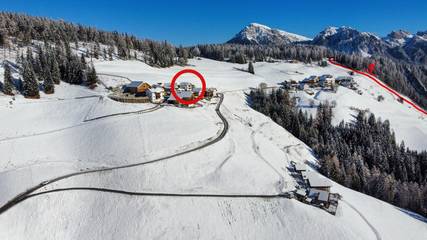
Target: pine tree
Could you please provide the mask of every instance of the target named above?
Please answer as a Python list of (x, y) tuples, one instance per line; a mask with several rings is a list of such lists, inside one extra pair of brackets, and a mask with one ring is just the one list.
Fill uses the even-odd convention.
[(99, 55), (100, 47), (98, 42), (96, 42), (93, 48), (93, 55), (95, 59), (99, 59)]
[(14, 95), (13, 92), (13, 80), (11, 74), (11, 70), (9, 64), (5, 64), (4, 71), (4, 80), (3, 89), (3, 93), (7, 95)]
[(86, 65), (86, 61), (85, 56), (84, 54), (81, 54), (81, 63), (85, 65)]
[(25, 60), (23, 67), (23, 71), (22, 75), (23, 79), (23, 95), (28, 98), (39, 98), (39, 90), (38, 83), (36, 77), (36, 75), (32, 67), (33, 66), (26, 61)]
[(92, 88), (96, 87), (96, 83), (98, 82), (98, 79), (96, 71), (94, 67), (95, 66), (90, 66), (92, 67), (89, 67), (87, 75), (86, 85)]
[(52, 78), (52, 75), (50, 71), (46, 70), (46, 71), (43, 83), (44, 91), (47, 94), (53, 94), (54, 92), (54, 82)]
[(60, 69), (58, 63), (56, 59), (53, 59), (52, 62), (52, 66), (51, 73), (52, 81), (56, 84), (60, 84), (61, 76)]
[(252, 74), (255, 74), (254, 69), (254, 67), (252, 62), (249, 62), (248, 67), (248, 72)]
[(6, 43), (6, 37), (4, 32), (0, 32), (0, 46), (4, 46)]
[(113, 57), (114, 51), (115, 51), (114, 46), (110, 46), (108, 49), (108, 53), (109, 61), (113, 61)]

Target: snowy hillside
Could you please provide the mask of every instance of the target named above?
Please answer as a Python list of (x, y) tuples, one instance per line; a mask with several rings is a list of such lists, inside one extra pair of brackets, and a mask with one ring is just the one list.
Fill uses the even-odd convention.
[[(136, 196), (79, 190), (54, 192), (29, 198), (0, 215), (0, 239), (141, 239), (289, 239), (388, 239), (423, 239), (427, 234), (427, 223), (391, 205), (333, 183), (333, 190), (343, 196), (336, 216), (298, 201), (279, 197), (268, 198), (256, 197), (216, 197)], [(107, 97), (108, 91), (101, 86), (94, 91), (61, 83), (54, 95), (42, 95), (40, 100), (31, 100), (0, 95), (0, 150), (3, 159), (0, 163), (0, 206), (23, 191), (44, 181), (64, 174), (86, 170), (146, 162), (172, 155), (202, 146), (218, 137), (226, 127), (214, 110), (220, 99), (204, 100), (201, 107), (189, 109), (166, 106), (151, 111), (143, 112), (156, 106), (149, 104), (125, 104), (112, 101)], [(345, 75), (346, 71), (333, 66), (324, 68), (296, 63), (255, 63), (255, 76), (235, 69), (248, 66), (202, 59), (191, 59), (189, 64), (204, 75), (208, 87), (215, 87), (225, 95), (220, 110), (229, 124), (225, 137), (215, 143), (188, 153), (147, 164), (108, 171), (80, 175), (61, 180), (41, 188), (36, 192), (73, 187), (96, 187), (138, 192), (246, 195), (276, 195), (295, 189), (296, 181), (288, 169), (291, 161), (306, 163), (308, 167), (315, 165), (316, 160), (307, 146), (271, 120), (248, 106), (245, 91), (263, 82), (275, 87), (279, 82), (292, 79), (299, 81), (311, 75), (331, 74), (335, 76)], [(326, 100), (336, 100), (335, 122), (342, 120), (350, 121), (354, 112), (350, 107), (367, 108), (383, 119), (389, 119), (398, 139), (406, 141), (408, 148), (427, 149), (427, 119), (410, 107), (399, 103), (392, 96), (364, 77), (355, 76), (363, 95), (342, 87), (335, 93), (317, 92), (312, 96), (301, 92), (299, 106), (314, 112), (308, 105), (310, 98), (316, 103)], [(183, 67), (154, 68), (138, 61), (124, 61), (116, 60), (95, 62), (98, 73), (118, 75), (151, 83), (167, 82)], [(109, 116), (109, 114), (141, 111), (135, 114)], [(114, 85), (114, 78), (107, 78), (108, 86)], [(189, 75), (183, 75), (182, 80), (194, 81)], [(380, 93), (385, 99), (382, 103), (376, 100)], [(123, 84), (123, 80), (117, 80), (117, 85)]]
[(247, 44), (272, 45), (279, 45), (286, 44), (294, 42), (307, 41), (311, 39), (303, 36), (277, 29), (273, 29), (267, 26), (257, 23), (252, 23), (247, 26), (237, 34), (232, 39), (228, 41), (228, 43)]

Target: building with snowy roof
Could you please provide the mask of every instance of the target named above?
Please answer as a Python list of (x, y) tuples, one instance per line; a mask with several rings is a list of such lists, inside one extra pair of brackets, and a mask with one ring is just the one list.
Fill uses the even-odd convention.
[(312, 172), (307, 172), (306, 174), (307, 178), (307, 182), (310, 188), (315, 188), (321, 190), (327, 191), (329, 192), (332, 185), (330, 181), (326, 178), (325, 177), (321, 177), (318, 173)]

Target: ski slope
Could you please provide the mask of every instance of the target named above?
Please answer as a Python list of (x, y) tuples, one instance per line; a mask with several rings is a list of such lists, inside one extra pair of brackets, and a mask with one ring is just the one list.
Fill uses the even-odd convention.
[[(337, 215), (333, 216), (322, 210), (293, 200), (282, 198), (264, 199), (252, 198), (133, 196), (87, 191), (71, 191), (51, 193), (30, 198), (0, 215), (0, 239), (152, 239), (392, 239), (423, 239), (427, 234), (427, 224), (389, 204), (343, 187), (334, 183), (333, 191), (340, 193), (345, 201), (340, 203)], [(199, 146), (218, 136), (223, 126), (215, 111), (217, 100), (203, 102), (201, 108), (183, 109), (167, 106), (151, 112), (110, 117), (88, 122), (83, 120), (106, 115), (152, 108), (152, 104), (125, 104), (112, 101), (106, 97), (107, 91), (100, 89), (93, 91), (61, 83), (54, 95), (42, 96), (41, 100), (29, 100), (19, 97), (10, 105), (11, 97), (0, 96), (0, 151), (4, 160), (0, 162), (0, 206), (31, 186), (63, 174), (102, 167), (109, 167), (148, 161)], [(217, 87), (225, 96), (220, 110), (229, 123), (229, 130), (221, 141), (196, 151), (143, 166), (77, 176), (50, 184), (39, 191), (73, 187), (97, 187), (139, 192), (234, 194), (279, 194), (294, 189), (296, 182), (287, 170), (291, 161), (315, 164), (316, 160), (307, 146), (268, 118), (250, 108), (247, 104), (244, 90), (264, 82), (273, 85), (284, 80), (294, 79), (299, 80), (314, 74), (345, 74), (340, 70), (332, 67), (322, 68), (302, 64), (278, 63), (255, 63), (255, 76), (238, 70), (247, 66), (203, 59), (190, 61), (191, 67), (204, 74), (208, 87)], [(413, 113), (373, 86), (360, 82), (361, 87), (367, 92), (361, 96), (341, 87), (335, 95), (322, 92), (313, 97), (314, 101), (336, 100), (335, 121), (352, 119), (350, 106), (365, 107), (384, 119), (388, 118), (398, 137), (405, 140), (407, 146), (427, 149), (427, 144), (421, 140), (427, 135), (425, 119)], [(143, 80), (152, 83), (169, 81), (181, 67), (174, 67), (163, 69), (153, 68), (137, 61), (95, 62), (98, 72), (126, 76), (133, 80)], [(380, 103), (375, 101), (375, 94), (384, 94), (386, 100)], [(420, 135), (405, 134), (409, 127), (416, 128)], [(184, 75), (183, 80), (194, 81), (193, 77)], [(108, 85), (114, 85), (113, 79), (109, 79)], [(308, 94), (302, 101), (309, 100)]]

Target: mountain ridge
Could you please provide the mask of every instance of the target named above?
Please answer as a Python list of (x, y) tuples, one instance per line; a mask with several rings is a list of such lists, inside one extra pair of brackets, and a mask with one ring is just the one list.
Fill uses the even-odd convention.
[(231, 39), (227, 43), (245, 44), (266, 45), (276, 45), (287, 44), (295, 42), (307, 41), (311, 39), (304, 36), (278, 29), (274, 29), (265, 25), (257, 23), (251, 23), (245, 27)]
[(231, 39), (225, 43), (249, 45), (261, 45), (274, 46), (298, 43), (303, 43), (327, 47), (333, 50), (351, 54), (358, 54), (368, 57), (374, 55), (390, 57), (412, 63), (427, 64), (427, 31), (418, 31), (416, 34), (402, 29), (391, 31), (387, 36), (381, 37), (373, 33), (360, 31), (354, 28), (346, 26), (337, 27), (333, 26), (328, 27), (321, 31), (312, 39), (293, 33), (278, 29), (274, 29), (268, 26), (257, 23), (251, 23), (244, 28)]

